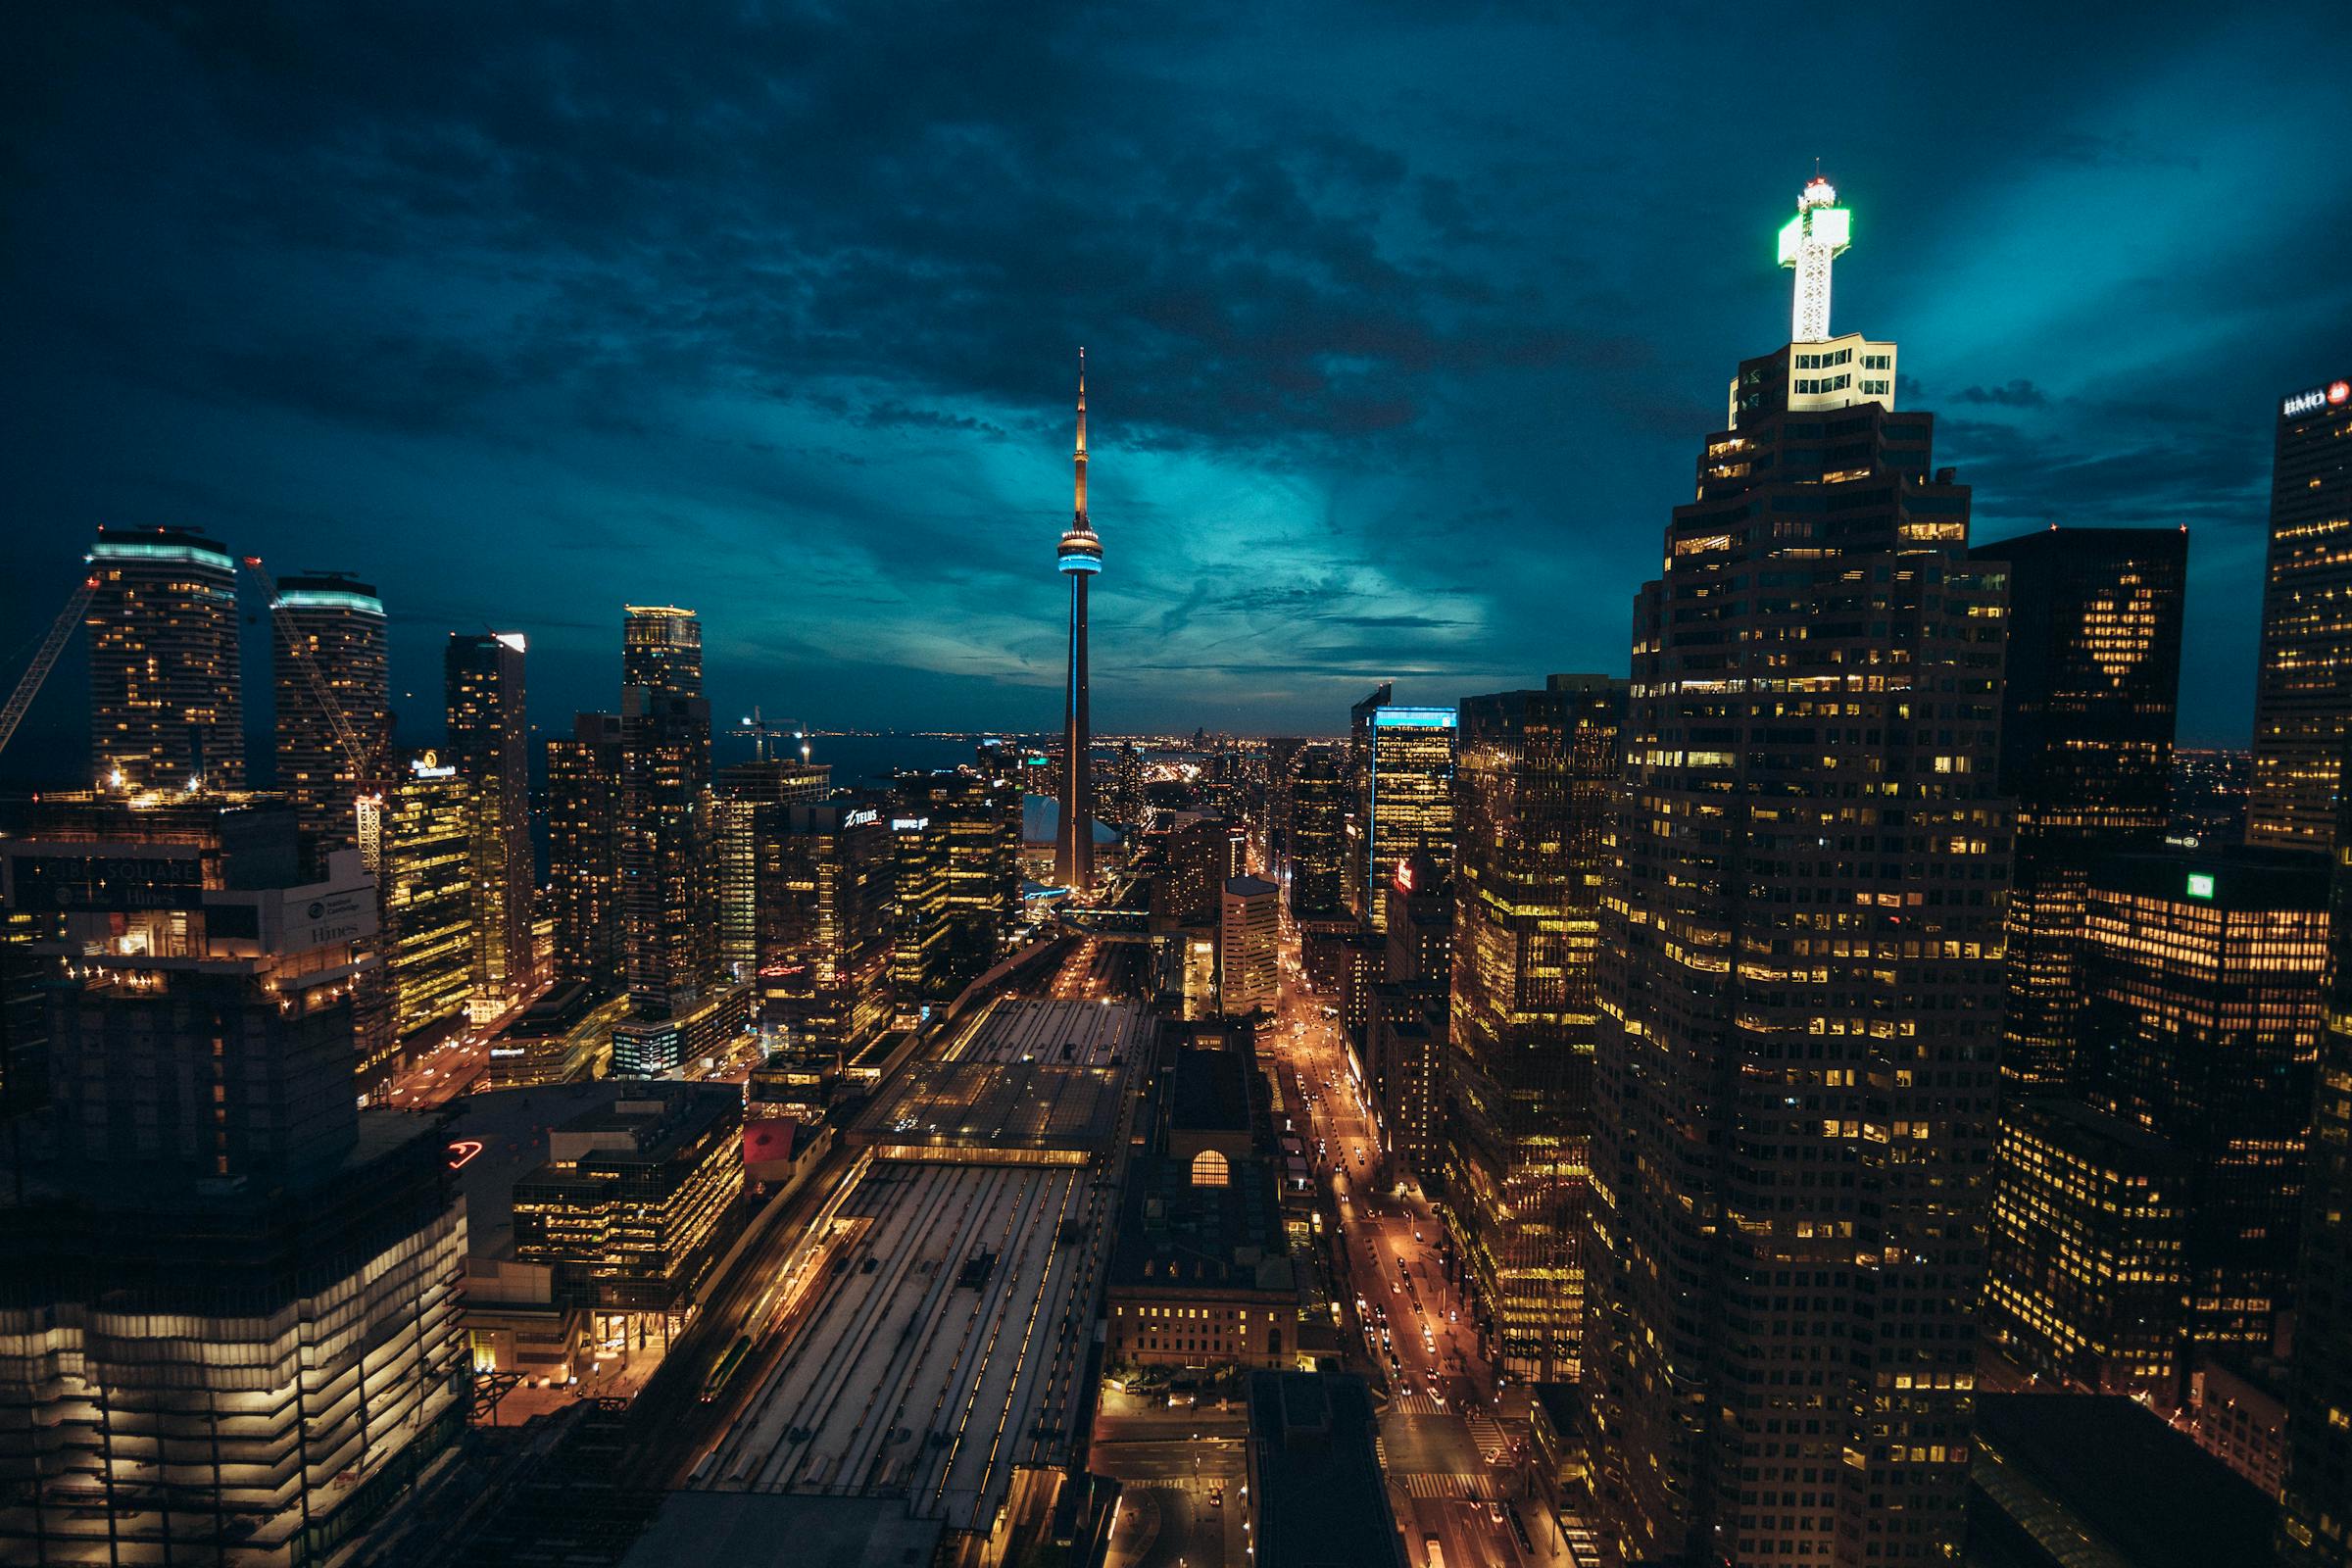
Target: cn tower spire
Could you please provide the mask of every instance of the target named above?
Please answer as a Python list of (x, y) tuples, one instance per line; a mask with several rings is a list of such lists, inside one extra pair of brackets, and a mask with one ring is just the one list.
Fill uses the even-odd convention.
[(1074, 458), (1074, 514), (1057, 549), (1057, 569), (1070, 580), (1069, 656), (1055, 854), (1055, 878), (1076, 896), (1084, 896), (1092, 886), (1094, 846), (1090, 768), (1091, 721), (1088, 677), (1088, 596), (1091, 577), (1102, 570), (1102, 543), (1091, 527), (1088, 507), (1084, 348), (1080, 348)]

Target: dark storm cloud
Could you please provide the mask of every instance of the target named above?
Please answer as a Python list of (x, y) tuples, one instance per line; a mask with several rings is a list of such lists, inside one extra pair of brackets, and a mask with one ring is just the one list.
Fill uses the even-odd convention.
[(1955, 395), (1958, 402), (2019, 408), (2038, 408), (2047, 406), (2048, 398), (2031, 382), (2020, 378), (1998, 387), (1968, 386), (1962, 389)]
[[(2157, 3), (2122, 33), (2092, 18), (1999, 6), (1960, 36), (1924, 14), (1808, 22), (1692, 6), (1599, 24), (1539, 8), (1476, 7), (1437, 24), (1413, 7), (273, 5), (40, 7), (0, 61), (0, 278), (22, 318), (1, 479), (37, 526), (13, 532), (6, 612), (34, 623), (96, 520), (190, 520), (274, 558), (350, 565), (380, 581), (397, 615), (396, 658), (424, 668), (432, 620), (527, 626), (541, 721), (611, 697), (618, 602), (660, 595), (705, 611), (719, 701), (784, 700), (825, 721), (1049, 723), (1061, 657), (1050, 541), (1066, 514), (1073, 350), (1089, 348), (1097, 513), (1110, 555), (1095, 610), (1100, 680), (1124, 695), (1105, 720), (1327, 728), (1371, 674), (1410, 675), (1421, 701), (1562, 667), (1623, 668), (1626, 608), (1738, 361), (1787, 329), (1770, 230), (1818, 153), (1857, 204), (1857, 250), (1839, 269), (1839, 320), (1905, 340), (1904, 403), (1948, 407), (1939, 459), (1964, 466), (1983, 520), (2258, 521), (2270, 395), (2346, 362), (2347, 285), (2294, 257), (2343, 253), (2347, 176), (2309, 146), (2310, 115), (2339, 101), (2327, 29)], [(1813, 70), (1828, 52), (1848, 80), (1901, 84), (1902, 109), (1865, 138), (1747, 98), (1758, 77)], [(2249, 567), (2199, 578), (2207, 628), (2241, 637)]]

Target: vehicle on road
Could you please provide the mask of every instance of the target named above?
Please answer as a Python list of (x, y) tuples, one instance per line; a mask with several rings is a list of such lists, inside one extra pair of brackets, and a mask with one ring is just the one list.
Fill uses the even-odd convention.
[(1445, 1560), (1441, 1544), (1438, 1537), (1434, 1535), (1426, 1535), (1424, 1539), (1424, 1553), (1426, 1568), (1445, 1568)]

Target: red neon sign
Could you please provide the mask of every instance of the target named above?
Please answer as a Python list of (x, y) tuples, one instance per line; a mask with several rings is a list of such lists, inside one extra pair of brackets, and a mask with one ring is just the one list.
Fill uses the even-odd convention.
[(467, 1139), (454, 1142), (449, 1146), (448, 1168), (452, 1170), (461, 1169), (480, 1153), (485, 1146), (480, 1141)]

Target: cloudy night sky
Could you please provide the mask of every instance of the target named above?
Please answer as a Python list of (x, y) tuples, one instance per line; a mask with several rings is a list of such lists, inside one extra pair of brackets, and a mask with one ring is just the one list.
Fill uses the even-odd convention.
[[(2342, 155), (2352, 36), (2341, 6), (1648, 7), (1603, 23), (1533, 6), (307, 6), (51, 4), (16, 9), (0, 79), (0, 278), (9, 306), (0, 593), (13, 682), (99, 522), (193, 524), (283, 570), (342, 566), (377, 582), (392, 615), (404, 737), (434, 737), (442, 633), (490, 625), (530, 634), (533, 720), (615, 704), (623, 602), (692, 605), (706, 617), (713, 706), (840, 726), (1049, 728), (1059, 718), (1064, 592), (1052, 550), (1068, 514), (1073, 361), (1089, 350), (1094, 517), (1108, 556), (1094, 609), (1096, 726), (1328, 732), (1379, 678), (1414, 703), (1626, 664), (1630, 606), (1740, 360), (1786, 341), (1788, 288), (1772, 244), (1817, 156), (1856, 214), (1833, 321), (1901, 343), (1904, 406), (1937, 412), (1938, 459), (1974, 485), (1979, 539), (2063, 523), (2187, 525), (2193, 534), (2182, 739), (2244, 744), (2277, 399), (2352, 368), (2352, 166)], [(61, 666), (9, 771), (80, 752), (82, 674)]]

